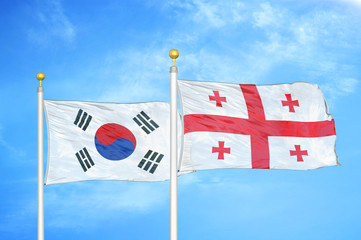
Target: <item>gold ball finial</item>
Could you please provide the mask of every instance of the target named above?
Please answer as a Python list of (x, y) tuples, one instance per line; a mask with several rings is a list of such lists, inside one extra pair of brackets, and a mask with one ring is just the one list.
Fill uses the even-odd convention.
[(179, 54), (178, 50), (174, 49), (172, 49), (171, 51), (170, 49), (169, 56), (173, 59), (174, 59), (178, 58)]
[(40, 87), (42, 82), (45, 78), (45, 74), (41, 72), (39, 72), (36, 76), (36, 77), (40, 82)]
[(170, 49), (169, 55), (173, 60), (173, 66), (175, 66), (175, 59), (178, 58), (179, 54), (178, 50), (174, 49), (172, 49), (171, 51)]

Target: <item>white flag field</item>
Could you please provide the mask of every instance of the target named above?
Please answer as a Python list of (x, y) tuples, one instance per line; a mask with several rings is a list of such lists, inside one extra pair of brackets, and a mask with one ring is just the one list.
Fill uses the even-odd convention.
[(181, 102), (184, 127), (183, 156), (180, 170), (185, 171), (224, 168), (251, 168), (304, 170), (339, 165), (335, 149), (336, 136), (334, 120), (328, 112), (327, 104), (319, 87), (314, 84), (300, 82), (292, 84), (264, 85), (250, 85), (178, 80), (178, 85)]
[(161, 181), (169, 179), (170, 155), (169, 145), (170, 131), (170, 108), (169, 103), (157, 102), (126, 104), (71, 101), (56, 101), (44, 100), (48, 129), (48, 161), (45, 181), (45, 185), (60, 183), (89, 180), (116, 180), (139, 181)]

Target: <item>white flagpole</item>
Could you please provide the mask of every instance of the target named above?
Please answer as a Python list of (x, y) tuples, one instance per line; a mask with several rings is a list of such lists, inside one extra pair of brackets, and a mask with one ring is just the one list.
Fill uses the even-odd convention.
[(170, 75), (171, 87), (170, 93), (171, 97), (170, 102), (171, 108), (170, 119), (171, 123), (170, 140), (171, 145), (170, 150), (171, 154), (170, 163), (170, 240), (177, 240), (178, 236), (177, 196), (177, 177), (178, 173), (177, 164), (177, 74), (178, 70), (175, 64), (175, 59), (180, 55), (176, 49), (173, 49), (169, 52), (169, 56), (173, 59), (173, 66), (170, 67)]
[(43, 180), (44, 166), (44, 154), (43, 147), (44, 143), (43, 138), (43, 94), (44, 90), (41, 84), (45, 77), (44, 73), (39, 72), (36, 77), (40, 81), (40, 85), (37, 89), (38, 97), (38, 240), (44, 240), (44, 184)]

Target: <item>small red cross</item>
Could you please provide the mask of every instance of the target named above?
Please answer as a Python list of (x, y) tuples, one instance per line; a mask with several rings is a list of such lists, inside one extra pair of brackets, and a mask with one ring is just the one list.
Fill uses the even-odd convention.
[(218, 160), (224, 160), (224, 153), (226, 153), (230, 154), (230, 148), (224, 148), (224, 141), (218, 141), (219, 146), (217, 147), (212, 147), (212, 153), (214, 153), (218, 152)]
[(209, 100), (212, 101), (216, 101), (216, 106), (218, 107), (222, 107), (222, 102), (227, 102), (226, 99), (226, 97), (220, 97), (219, 92), (220, 91), (214, 91), (213, 89), (214, 96), (209, 95)]
[(303, 158), (302, 155), (308, 156), (308, 154), (307, 150), (301, 150), (301, 149), (300, 145), (295, 145), (295, 151), (291, 150), (290, 151), (290, 155), (293, 156), (297, 156), (297, 162), (303, 162)]
[(289, 108), (289, 112), (295, 112), (294, 106), (295, 106), (299, 107), (299, 104), (298, 100), (292, 100), (291, 94), (285, 94), (287, 101), (282, 101), (282, 106), (288, 106)]

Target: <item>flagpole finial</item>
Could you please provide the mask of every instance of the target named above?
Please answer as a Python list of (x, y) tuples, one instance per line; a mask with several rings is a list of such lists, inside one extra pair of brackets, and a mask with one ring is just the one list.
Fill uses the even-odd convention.
[(42, 83), (42, 82), (45, 78), (45, 74), (41, 72), (39, 72), (36, 76), (36, 77), (40, 82), (40, 88)]
[(171, 51), (170, 49), (169, 55), (173, 60), (173, 66), (175, 66), (175, 59), (178, 58), (179, 54), (178, 50), (174, 49), (172, 49)]

